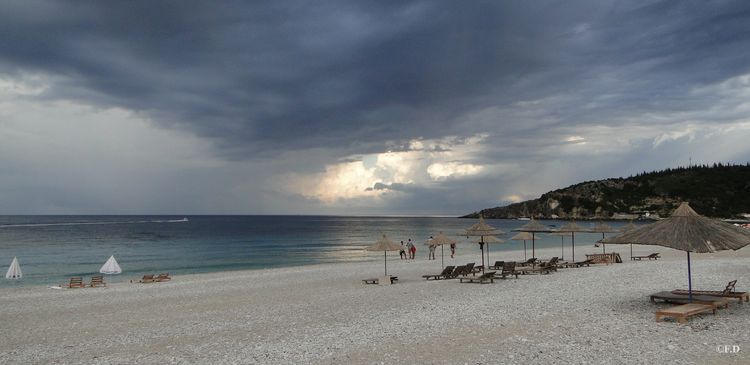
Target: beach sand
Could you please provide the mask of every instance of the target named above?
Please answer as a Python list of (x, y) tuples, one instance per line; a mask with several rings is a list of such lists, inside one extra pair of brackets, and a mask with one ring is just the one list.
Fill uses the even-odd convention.
[[(636, 247), (635, 254), (662, 253), (663, 259), (574, 269), (562, 269), (550, 275), (529, 275), (485, 285), (423, 280), (420, 275), (441, 271), (439, 251), (437, 261), (427, 261), (423, 249), (416, 261), (399, 261), (397, 252), (389, 254), (389, 271), (401, 279), (393, 286), (363, 285), (361, 279), (383, 275), (383, 263), (374, 252), (372, 262), (322, 265), (289, 268), (176, 276), (171, 282), (149, 284), (119, 283), (102, 288), (52, 290), (46, 287), (7, 288), (0, 290), (0, 363), (159, 364), (179, 363), (304, 364), (482, 364), (573, 363), (578, 364), (663, 363), (701, 364), (750, 363), (750, 304), (733, 305), (714, 314), (696, 316), (683, 325), (670, 321), (655, 323), (654, 311), (669, 305), (649, 303), (649, 293), (688, 286), (685, 253), (658, 247)], [(738, 279), (737, 290), (750, 291), (750, 247), (739, 251), (692, 255), (694, 289), (722, 289), (730, 279)], [(446, 265), (481, 262), (477, 247), (460, 244), (457, 259), (446, 258)], [(491, 260), (522, 260), (524, 251), (492, 252)], [(628, 246), (607, 245), (608, 251), (620, 252), (626, 261), (630, 255)], [(602, 250), (589, 246), (577, 246), (576, 258)], [(559, 249), (539, 249), (536, 256), (546, 258), (559, 255)], [(719, 353), (718, 346), (739, 346), (739, 353)]]

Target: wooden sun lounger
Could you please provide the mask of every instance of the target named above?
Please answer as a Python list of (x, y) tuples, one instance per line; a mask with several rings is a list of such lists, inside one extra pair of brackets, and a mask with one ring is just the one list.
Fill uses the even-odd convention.
[[(650, 295), (650, 301), (656, 303), (656, 300), (660, 300), (665, 302), (683, 304), (689, 304), (690, 302), (688, 295), (673, 294), (668, 291), (663, 291), (656, 293)], [(724, 298), (701, 295), (692, 295), (692, 302), (695, 303), (712, 305), (716, 307), (721, 307), (728, 308), (729, 304), (728, 300)]]
[(85, 286), (84, 281), (83, 283), (82, 277), (71, 277), (68, 286), (70, 288), (84, 288)]
[(444, 270), (441, 273), (437, 274), (433, 274), (423, 275), (421, 276), (427, 280), (433, 279), (436, 280), (447, 279), (452, 273), (455, 267), (453, 266), (446, 266)]
[(716, 315), (716, 307), (712, 305), (694, 303), (689, 304), (685, 304), (668, 308), (662, 309), (656, 312), (655, 315), (656, 322), (660, 322), (665, 317), (671, 317), (676, 319), (680, 323), (686, 323), (688, 317), (702, 313), (711, 312)]
[(170, 273), (161, 273), (156, 277), (153, 279), (157, 282), (171, 281), (171, 277), (169, 274)]
[(521, 267), (530, 266), (534, 264), (537, 260), (537, 258), (531, 258), (526, 261), (522, 262), (518, 262), (517, 261), (516, 266)]
[(516, 270), (515, 267), (516, 263), (514, 262), (505, 262), (502, 268), (502, 271), (498, 274), (496, 274), (496, 278), (500, 278), (505, 279), (509, 276), (515, 276), (515, 278), (519, 278), (518, 277), (521, 272)]
[(488, 266), (489, 269), (496, 270), (500, 270), (503, 268), (504, 262), (505, 261), (497, 261), (493, 264), (495, 265)]
[(155, 279), (153, 274), (149, 274), (151, 275), (143, 275), (142, 279), (138, 282), (143, 283), (151, 283), (155, 282)]
[[(743, 301), (747, 303), (750, 299), (748, 292), (739, 292), (735, 291), (735, 285), (737, 280), (731, 280), (727, 285), (723, 291), (694, 290), (692, 292), (693, 295), (702, 295), (719, 297), (737, 299), (741, 305)], [(683, 289), (674, 290), (670, 293), (681, 295), (688, 295), (690, 291)]]
[[(367, 279), (362, 279), (363, 283), (368, 284), (379, 284), (379, 278), (371, 278)], [(398, 277), (394, 276), (390, 276), (391, 284), (393, 284), (398, 281)]]
[(660, 259), (659, 253), (651, 253), (653, 254), (642, 256), (634, 256), (630, 259), (633, 260), (637, 260), (639, 261), (643, 259), (654, 260), (658, 260), (659, 257)]
[(493, 271), (491, 271), (483, 274), (479, 276), (465, 277), (460, 277), (459, 279), (462, 284), (465, 281), (472, 283), (476, 282), (481, 284), (488, 283), (494, 283), (495, 273), (497, 272)]
[(103, 279), (104, 279), (103, 275), (97, 275), (99, 276), (94, 276), (91, 278), (90, 287), (105, 286), (107, 285), (105, 284)]

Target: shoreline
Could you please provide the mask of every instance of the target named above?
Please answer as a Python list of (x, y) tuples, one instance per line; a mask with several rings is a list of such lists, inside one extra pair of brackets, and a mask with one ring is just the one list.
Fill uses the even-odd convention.
[[(354, 263), (319, 264), (281, 268), (181, 275), (168, 282), (148, 284), (115, 283), (105, 288), (51, 290), (44, 287), (0, 288), (0, 316), (8, 335), (0, 345), (0, 363), (196, 363), (382, 363), (526, 363), (539, 360), (551, 362), (630, 363), (679, 361), (685, 363), (746, 363), (750, 357), (750, 305), (733, 305), (715, 315), (693, 317), (684, 325), (654, 322), (654, 311), (665, 306), (648, 303), (648, 293), (687, 286), (685, 253), (659, 247), (639, 246), (635, 254), (661, 253), (663, 259), (562, 270), (548, 275), (529, 275), (485, 285), (423, 280), (421, 275), (440, 271), (440, 260), (388, 260), (389, 273), (399, 276), (399, 283), (392, 286), (363, 285), (361, 279), (383, 275), (383, 260)], [(738, 290), (750, 290), (749, 248), (735, 251), (693, 255), (693, 287), (700, 289), (722, 288), (729, 280), (738, 279)], [(479, 250), (466, 251), (453, 260), (446, 258), (446, 265), (479, 261)], [(499, 253), (490, 259), (522, 259), (523, 249)], [(741, 346), (738, 354), (717, 354), (715, 347), (723, 344)], [(559, 254), (559, 249), (537, 249), (539, 258), (548, 258)], [(602, 251), (591, 246), (577, 250), (577, 256)], [(626, 247), (611, 249), (607, 250), (623, 253)]]

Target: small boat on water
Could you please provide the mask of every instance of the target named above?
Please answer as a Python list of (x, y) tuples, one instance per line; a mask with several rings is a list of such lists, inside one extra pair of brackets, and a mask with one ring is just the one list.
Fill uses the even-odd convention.
[(528, 217), (520, 217), (518, 218), (517, 219), (517, 220), (526, 221), (528, 221), (532, 219)]

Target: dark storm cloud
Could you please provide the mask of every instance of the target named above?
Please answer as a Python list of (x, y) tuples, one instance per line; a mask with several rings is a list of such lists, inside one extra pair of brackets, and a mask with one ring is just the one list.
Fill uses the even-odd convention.
[[(380, 152), (388, 141), (490, 132), (514, 137), (558, 126), (613, 123), (652, 111), (693, 110), (705, 107), (716, 100), (691, 98), (690, 90), (748, 72), (750, 41), (750, 5), (745, 2), (663, 2), (643, 3), (595, 1), (501, 2), (402, 1), (251, 2), (51, 2), (19, 1), (0, 4), (0, 72), (7, 74), (40, 72), (55, 76), (53, 86), (42, 96), (52, 99), (73, 99), (101, 107), (118, 106), (146, 114), (159, 124), (178, 125), (215, 140), (227, 155), (242, 159), (260, 151), (324, 147), (340, 149), (341, 154)], [(531, 115), (518, 103), (543, 100)], [(494, 108), (497, 112), (476, 121), (470, 117), (475, 113)]]

